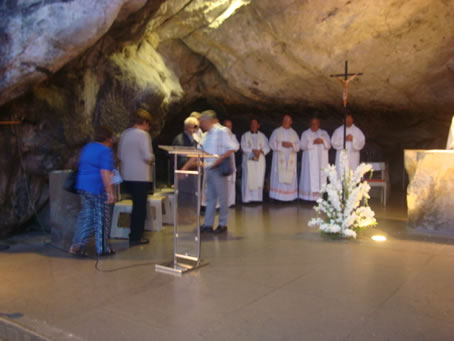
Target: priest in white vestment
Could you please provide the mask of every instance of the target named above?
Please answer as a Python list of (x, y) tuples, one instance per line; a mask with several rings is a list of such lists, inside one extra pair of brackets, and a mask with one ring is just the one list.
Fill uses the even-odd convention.
[[(350, 169), (354, 171), (358, 166), (360, 162), (360, 152), (365, 145), (365, 137), (361, 130), (354, 124), (354, 120), (352, 114), (346, 114), (346, 147), (349, 163)], [(336, 167), (339, 175), (341, 168), (339, 163), (340, 161), (340, 153), (343, 149), (344, 127), (343, 125), (335, 130), (331, 139), (331, 144), (334, 149), (336, 149)]]
[(297, 154), (300, 148), (299, 143), (299, 138), (295, 130), (291, 128), (293, 122), (290, 115), (285, 115), (282, 122), (282, 126), (274, 130), (270, 138), (269, 145), (273, 152), (270, 187), (270, 198), (282, 201), (291, 201), (296, 199), (298, 195), (297, 172)]
[[(228, 185), (228, 206), (230, 207), (235, 205), (236, 193), (236, 175), (237, 171), (236, 166), (235, 155), (234, 153), (230, 156), (233, 169), (233, 173), (227, 177)], [(223, 125), (227, 130), (235, 146), (235, 153), (239, 150), (240, 145), (238, 140), (236, 136), (232, 131), (233, 125), (231, 120), (224, 120)]]
[(454, 117), (453, 115), (448, 137), (446, 149), (454, 149)]
[(250, 123), (250, 130), (242, 135), (241, 140), (241, 149), (243, 153), (242, 158), (242, 203), (255, 202), (263, 202), (263, 190), (265, 177), (266, 165), (265, 157), (270, 151), (267, 137), (259, 131), (260, 126), (257, 119), (252, 119)]
[(320, 120), (317, 118), (312, 118), (311, 121), (310, 128), (303, 132), (300, 141), (300, 147), (303, 151), (301, 172), (299, 188), (299, 198), (309, 201), (315, 201), (320, 198), (320, 192), (321, 188), (326, 182), (326, 176), (322, 170), (328, 166), (328, 151), (331, 147), (330, 138), (327, 132), (320, 128)]

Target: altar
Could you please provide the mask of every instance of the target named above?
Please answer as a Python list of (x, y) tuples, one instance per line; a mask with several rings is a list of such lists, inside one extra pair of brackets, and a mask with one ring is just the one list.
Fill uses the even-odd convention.
[(444, 235), (450, 235), (454, 236), (454, 150), (404, 150), (404, 161), (409, 180), (409, 184), (407, 190), (408, 226), (410, 231)]

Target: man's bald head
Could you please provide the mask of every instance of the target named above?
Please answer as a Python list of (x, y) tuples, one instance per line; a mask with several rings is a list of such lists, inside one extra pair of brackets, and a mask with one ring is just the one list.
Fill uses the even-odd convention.
[(282, 127), (286, 128), (284, 129), (289, 129), (292, 125), (293, 124), (293, 120), (291, 116), (288, 114), (287, 114), (283, 116), (282, 123)]
[(317, 132), (320, 127), (320, 119), (316, 117), (312, 117), (314, 118), (311, 118), (310, 125), (312, 131)]
[(255, 119), (251, 119), (250, 124), (250, 128), (251, 132), (256, 133), (257, 133), (260, 127), (260, 123), (259, 123), (258, 119), (254, 118)]

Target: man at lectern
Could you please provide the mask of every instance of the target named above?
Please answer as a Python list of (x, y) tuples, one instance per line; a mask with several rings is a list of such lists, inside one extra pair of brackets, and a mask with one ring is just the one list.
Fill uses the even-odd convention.
[(214, 220), (215, 222), (216, 206), (217, 200), (219, 200), (220, 207), (219, 222), (218, 226), (214, 231), (216, 233), (227, 232), (228, 210), (228, 187), (227, 176), (231, 174), (228, 173), (228, 162), (230, 162), (230, 156), (234, 153), (236, 146), (226, 129), (215, 124), (216, 122), (216, 113), (212, 110), (207, 110), (202, 112), (199, 120), (201, 128), (207, 133), (203, 137), (200, 143), (202, 150), (208, 153), (218, 155), (220, 158), (206, 158), (204, 166), (207, 183), (206, 203), (205, 218), (204, 223), (201, 227), (201, 232), (213, 232)]

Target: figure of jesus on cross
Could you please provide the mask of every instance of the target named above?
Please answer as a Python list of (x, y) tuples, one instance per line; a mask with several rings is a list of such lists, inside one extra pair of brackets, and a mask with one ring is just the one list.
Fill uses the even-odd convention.
[(357, 77), (363, 75), (363, 73), (357, 73), (351, 74), (353, 73), (348, 73), (348, 61), (345, 61), (345, 70), (344, 74), (334, 74), (330, 75), (330, 77), (334, 77), (338, 79), (343, 86), (343, 100), (344, 108), (348, 107), (347, 106), (348, 94), (348, 87), (349, 83)]
[[(345, 70), (344, 74), (334, 74), (330, 75), (330, 77), (334, 77), (338, 79), (341, 83), (343, 86), (343, 100), (344, 108), (346, 109), (347, 105), (348, 97), (348, 88), (349, 82), (350, 82), (357, 77), (363, 75), (363, 73), (348, 73), (348, 62), (346, 59), (345, 64)], [(346, 128), (345, 119), (344, 120), (344, 150), (346, 146)], [(347, 112), (345, 109), (345, 116), (346, 118)]]
[(357, 72), (356, 74), (345, 80), (345, 79), (338, 77), (336, 78), (340, 81), (344, 88), (343, 93), (343, 100), (344, 108), (348, 107), (347, 106), (348, 94), (348, 86), (349, 82), (356, 78), (359, 74)]

